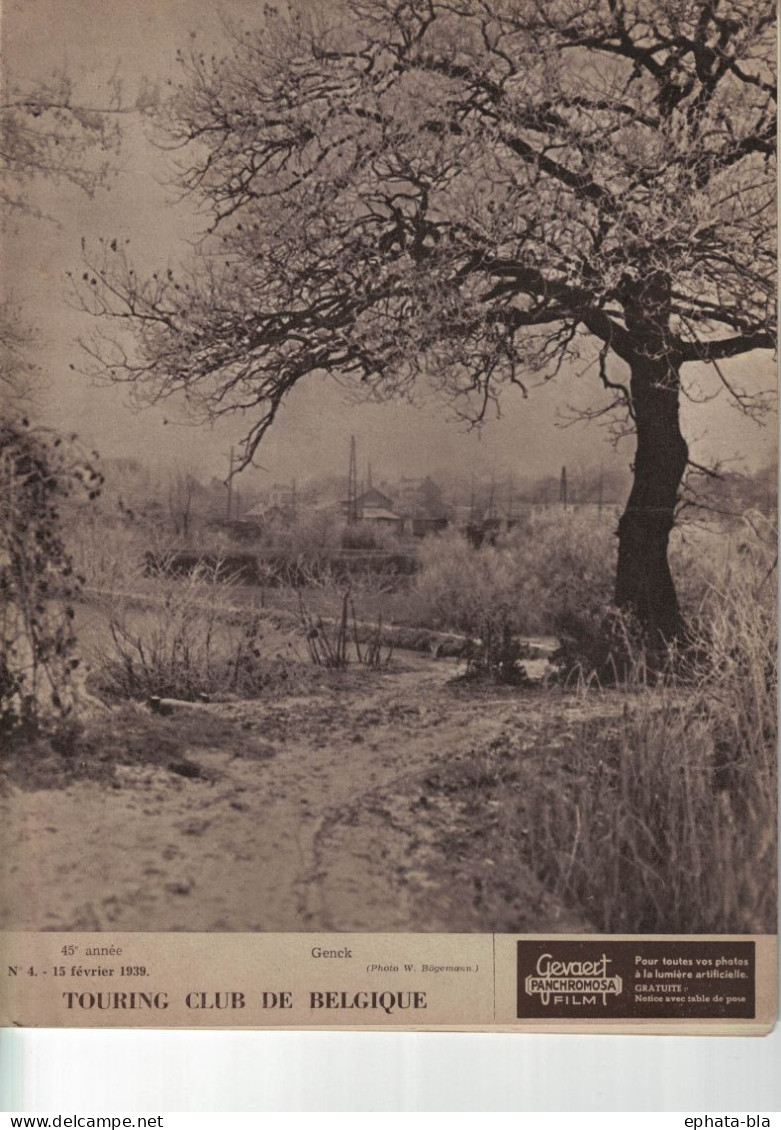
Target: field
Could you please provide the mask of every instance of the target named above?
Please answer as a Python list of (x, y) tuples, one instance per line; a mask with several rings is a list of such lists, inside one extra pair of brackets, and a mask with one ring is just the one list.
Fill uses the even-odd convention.
[(311, 575), (304, 586), (247, 586), (200, 566), (182, 577), (144, 572), (144, 539), (117, 528), (78, 528), (74, 550), (86, 581), (73, 618), (81, 663), (70, 683), (73, 708), (66, 718), (9, 741), (2, 762), (6, 873), (2, 926), (21, 929), (242, 931), (303, 930), (766, 932), (775, 923), (775, 586), (773, 533), (756, 518), (726, 531), (691, 530), (675, 547), (676, 568), (692, 626), (692, 657), (660, 677), (628, 643), (611, 679), (598, 643), (610, 591), (612, 532), (608, 525), (561, 513), (478, 551), (451, 533), (422, 543), (419, 572), (403, 581)]

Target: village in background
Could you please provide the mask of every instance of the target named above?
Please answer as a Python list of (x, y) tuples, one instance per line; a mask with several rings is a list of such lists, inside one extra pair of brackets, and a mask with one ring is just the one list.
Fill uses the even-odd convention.
[[(276, 482), (272, 474), (251, 468), (240, 475), (208, 478), (184, 463), (164, 465), (132, 457), (108, 457), (100, 465), (106, 480), (100, 499), (84, 509), (85, 520), (146, 529), (167, 535), (178, 549), (217, 550), (231, 546), (305, 553), (343, 552), (414, 553), (421, 538), (456, 530), (474, 546), (493, 544), (500, 535), (526, 526), (534, 516), (549, 513), (576, 513), (587, 520), (617, 523), (631, 488), (631, 472), (596, 466), (562, 466), (560, 475), (533, 475), (505, 469), (487, 475), (440, 473), (409, 477), (396, 469), (375, 467), (352, 436), (344, 475), (309, 475), (303, 460), (301, 478)], [(777, 468), (770, 464), (751, 473), (733, 471), (694, 485), (687, 496), (682, 518), (727, 525), (753, 509), (772, 521), (777, 512)], [(236, 462), (232, 451), (225, 460), (229, 469)]]

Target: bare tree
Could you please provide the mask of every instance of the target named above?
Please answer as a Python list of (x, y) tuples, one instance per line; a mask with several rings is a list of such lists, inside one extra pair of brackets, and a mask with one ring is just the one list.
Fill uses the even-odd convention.
[(0, 403), (3, 412), (19, 413), (28, 411), (34, 399), (34, 388), (36, 371), (28, 356), (30, 344), (34, 337), (32, 329), (26, 324), (19, 306), (13, 303), (9, 297), (0, 302)]
[[(105, 182), (119, 148), (121, 133), (116, 115), (126, 112), (120, 105), (118, 87), (111, 105), (97, 110), (79, 103), (74, 97), (71, 81), (62, 73), (38, 83), (24, 83), (15, 79), (6, 68), (0, 105), (0, 231), (26, 218), (52, 220), (56, 218), (42, 213), (34, 204), (34, 187), (48, 181), (58, 185), (72, 184), (90, 196)], [(12, 296), (13, 278), (5, 278), (0, 293), (0, 406), (5, 413), (22, 407), (27, 411), (33, 398), (36, 371), (28, 356), (35, 339), (37, 331), (26, 322), (22, 309)], [(150, 94), (143, 86), (137, 106), (143, 110)]]
[(56, 75), (44, 82), (25, 84), (7, 76), (0, 104), (0, 217), (5, 225), (13, 218), (23, 215), (42, 216), (31, 202), (31, 188), (44, 180), (72, 184), (91, 196), (108, 175), (121, 138), (116, 114), (123, 112), (118, 100), (118, 91), (112, 105), (93, 109), (75, 99), (71, 81), (64, 75)]
[(190, 536), (191, 529), (193, 505), (197, 495), (205, 492), (192, 471), (178, 464), (168, 472), (167, 482), (168, 509), (175, 534), (186, 539)]
[[(22, 85), (5, 72), (3, 92), (0, 98), (0, 230), (25, 217), (44, 218), (32, 202), (32, 188), (42, 181), (69, 182), (91, 195), (105, 178), (109, 169), (109, 153), (115, 153), (119, 143), (119, 128), (107, 112), (88, 109), (74, 102), (71, 84), (65, 76), (57, 76), (44, 83)], [(12, 297), (12, 279), (4, 279), (0, 299), (0, 405), (3, 411), (15, 411), (20, 405), (27, 410), (33, 397), (35, 370), (28, 357), (29, 349), (35, 338), (35, 330), (26, 321), (19, 305)]]
[(243, 454), (248, 463), (290, 389), (309, 374), (324, 371), (392, 397), (426, 378), (480, 420), (505, 384), (525, 392), (529, 372), (549, 377), (591, 367), (604, 390), (590, 415), (620, 410), (636, 433), (634, 484), (620, 524), (616, 599), (658, 636), (674, 638), (682, 625), (666, 552), (688, 450), (678, 422), (684, 365), (710, 362), (742, 411), (760, 412), (763, 399), (736, 386), (721, 362), (752, 350), (773, 348), (775, 327), (775, 11), (767, 0), (337, 0), (323, 16), (301, 1), (288, 15), (267, 11), (262, 27), (234, 29), (234, 50), (224, 58), (182, 55), (184, 76), (162, 122), (167, 143), (178, 148), (180, 184), (212, 212), (210, 234), (185, 271), (141, 279), (108, 241), (89, 266), (84, 301), (94, 314), (135, 326), (137, 345), (99, 335), (87, 345), (103, 374), (130, 384), (140, 400), (182, 394), (210, 419), (236, 410), (252, 414)]

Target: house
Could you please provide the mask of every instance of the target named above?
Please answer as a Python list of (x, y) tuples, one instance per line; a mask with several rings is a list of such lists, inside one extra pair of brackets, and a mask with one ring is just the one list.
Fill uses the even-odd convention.
[[(370, 487), (357, 496), (356, 503), (357, 512), (359, 519), (365, 510), (374, 510), (383, 509), (389, 511), (394, 511), (394, 501), (386, 494), (374, 487)], [(348, 503), (345, 503), (345, 509)]]
[[(404, 521), (403, 516), (397, 512), (393, 500), (386, 494), (374, 487), (370, 487), (356, 497), (355, 509), (357, 522), (377, 528), (383, 528), (399, 535), (403, 531)], [(349, 517), (349, 500), (343, 500), (341, 504), (342, 513), (345, 517)]]
[(400, 508), (404, 516), (405, 531), (415, 537), (422, 538), (428, 534), (440, 532), (448, 527), (450, 520), (450, 510), (444, 503), (441, 489), (429, 476), (422, 479), (402, 478), (399, 485)]
[(378, 506), (364, 506), (359, 512), (359, 522), (363, 525), (367, 525), (377, 528), (383, 528), (395, 534), (402, 534), (404, 526), (404, 518), (389, 508)]

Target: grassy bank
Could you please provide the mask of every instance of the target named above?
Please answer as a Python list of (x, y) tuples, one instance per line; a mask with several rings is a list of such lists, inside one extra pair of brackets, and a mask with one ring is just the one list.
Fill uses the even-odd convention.
[[(581, 684), (578, 693), (593, 706), (600, 701), (605, 708), (563, 734), (557, 725), (531, 746), (512, 733), (431, 783), (434, 789), (460, 798), (481, 841), (473, 875), (483, 901), (506, 902), (519, 860), (528, 865), (557, 897), (584, 914), (598, 930), (609, 932), (774, 932), (776, 923), (777, 813), (776, 621), (774, 572), (766, 549), (755, 544), (722, 570), (720, 585), (712, 584), (700, 612), (699, 658), (691, 670), (663, 681), (646, 682), (640, 665), (623, 687), (602, 689), (593, 682)], [(549, 691), (551, 716), (556, 713), (556, 691)]]

